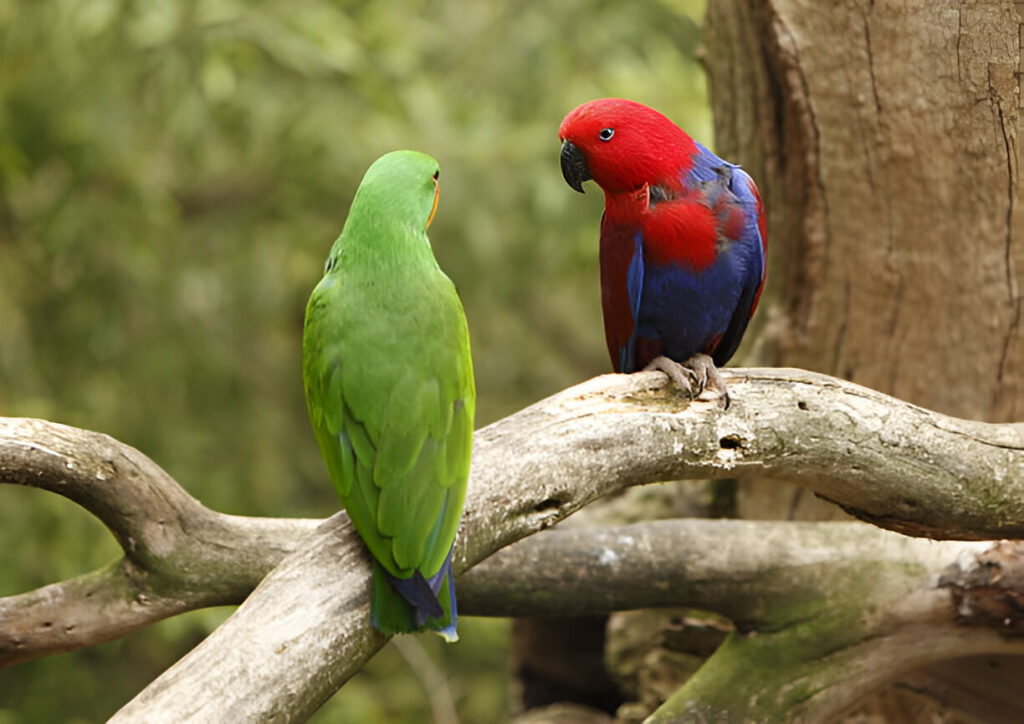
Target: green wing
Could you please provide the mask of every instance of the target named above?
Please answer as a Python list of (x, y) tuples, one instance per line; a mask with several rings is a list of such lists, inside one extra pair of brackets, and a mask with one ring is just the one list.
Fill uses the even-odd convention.
[(452, 283), (433, 262), (429, 269), (387, 280), (327, 274), (310, 297), (303, 340), (303, 369), (306, 394), (314, 429), (332, 480), (355, 526), (373, 555), (391, 574), (405, 579), (418, 569), (426, 578), (438, 572), (455, 538), (468, 479), (475, 397), (468, 333), (462, 307)]

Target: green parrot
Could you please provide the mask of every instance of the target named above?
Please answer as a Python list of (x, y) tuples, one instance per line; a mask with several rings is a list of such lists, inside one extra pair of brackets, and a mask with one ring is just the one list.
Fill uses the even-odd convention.
[(437, 209), (439, 168), (433, 157), (407, 150), (387, 153), (369, 167), (353, 200), (344, 228), (329, 252), (323, 277), (308, 299), (303, 338), (303, 377), (309, 415), (332, 481), (354, 525), (374, 558), (371, 623), (386, 634), (434, 630), (450, 641), (457, 640), (457, 614), (451, 563), (453, 545), (464, 501), (470, 462), (475, 404), (475, 390), (467, 324), (457, 292), (434, 258), (426, 231)]

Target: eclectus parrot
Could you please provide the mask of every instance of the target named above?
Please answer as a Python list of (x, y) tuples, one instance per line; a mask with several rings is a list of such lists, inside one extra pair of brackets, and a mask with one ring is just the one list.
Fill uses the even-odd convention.
[(605, 193), (599, 252), (602, 301), (606, 340), (614, 370), (627, 373), (645, 369), (660, 369), (694, 397), (708, 387), (728, 402), (727, 391), (715, 365), (724, 365), (735, 352), (758, 303), (764, 284), (767, 235), (763, 205), (753, 180), (740, 167), (718, 158), (659, 112), (636, 102), (610, 97), (588, 102), (571, 111), (560, 124), (561, 169), (569, 186), (582, 193), (582, 182), (593, 179)]
[(354, 525), (374, 558), (371, 622), (378, 630), (389, 634), (432, 629), (450, 641), (457, 640), (452, 550), (465, 496), (472, 444), (475, 392), (467, 324), (456, 289), (435, 261), (426, 231), (437, 209), (439, 166), (433, 158), (414, 151), (396, 151), (382, 156), (368, 169), (353, 200), (343, 231), (331, 248), (323, 277), (308, 300), (303, 337), (303, 379), (310, 418), (332, 481)]

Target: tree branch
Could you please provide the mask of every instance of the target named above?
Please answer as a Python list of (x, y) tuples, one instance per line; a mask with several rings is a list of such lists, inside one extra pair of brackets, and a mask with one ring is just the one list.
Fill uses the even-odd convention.
[(61, 494), (94, 514), (108, 527), (126, 553), (122, 559), (99, 570), (20, 595), (0, 599), (0, 668), (32, 658), (88, 647), (119, 637), (169, 616), (197, 608), (240, 602), (283, 557), (297, 548), (303, 537), (320, 521), (249, 518), (222, 514), (207, 509), (191, 496), (159, 466), (137, 450), (103, 434), (39, 420), (0, 418), (0, 481), (34, 487)]
[[(505, 545), (552, 525), (597, 498), (633, 485), (663, 480), (770, 472), (799, 480), (823, 494), (892, 527), (977, 538), (1005, 531), (1022, 531), (1024, 444), (1015, 428), (954, 420), (832, 378), (794, 370), (752, 370), (728, 375), (734, 403), (725, 413), (712, 403), (687, 404), (658, 373), (601, 377), (555, 395), (476, 433), (469, 493), (455, 556), (456, 571), (460, 573)], [(283, 560), (227, 622), (126, 706), (115, 719), (200, 716), (218, 719), (228, 714), (258, 719), (286, 712), (299, 719), (311, 713), (384, 642), (367, 624), (369, 589), (364, 566), (338, 565), (364, 557), (352, 534), (341, 538), (337, 526), (324, 525), (307, 542), (308, 547)]]
[(853, 567), (883, 577), (889, 567), (911, 568), (915, 587), (939, 590), (939, 577), (964, 556), (980, 556), (997, 544), (990, 542), (934, 541), (906, 537), (854, 522), (756, 521), (728, 519), (667, 519), (619, 526), (554, 529), (508, 546), (460, 577), (459, 607), (474, 615), (508, 617), (596, 615), (631, 609), (685, 606), (722, 614), (745, 632), (761, 631), (774, 627), (775, 610), (801, 604), (810, 595), (818, 599), (852, 576)]
[(737, 629), (692, 678), (653, 715), (650, 721), (835, 721), (845, 709), (884, 683), (928, 662), (968, 655), (1024, 653), (1024, 543), (937, 541), (909, 538), (858, 523), (761, 522), (726, 520), (666, 520), (609, 528), (556, 529), (509, 546), (466, 573), (459, 581), (460, 603), (467, 612), (504, 616), (572, 616), (651, 607), (685, 607), (717, 612), (732, 620)]
[[(1016, 426), (971, 422), (939, 415), (835, 378), (797, 370), (725, 370), (734, 402), (726, 412), (702, 400), (690, 404), (657, 373), (599, 377), (540, 402), (476, 433), (469, 494), (456, 551), (456, 570), (462, 572), (501, 547), (550, 526), (594, 500), (632, 485), (685, 478), (775, 476), (801, 483), (862, 518), (894, 530), (940, 538), (1024, 537), (1024, 437)], [(244, 718), (299, 718), (312, 712), (385, 641), (368, 627), (368, 566), (363, 548), (342, 515), (313, 530), (296, 551), (296, 531), (309, 529), (313, 522), (259, 521), (216, 514), (201, 507), (145, 456), (104, 436), (36, 421), (6, 421), (0, 429), (0, 480), (59, 491), (101, 516), (126, 550), (125, 567), (136, 566), (161, 584), (152, 590), (203, 590), (220, 604), (239, 597), (281, 554), (285, 557), (223, 626), (153, 683), (118, 714), (119, 719)], [(258, 549), (269, 545), (277, 553), (261, 554)], [(116, 580), (107, 582), (116, 599)]]

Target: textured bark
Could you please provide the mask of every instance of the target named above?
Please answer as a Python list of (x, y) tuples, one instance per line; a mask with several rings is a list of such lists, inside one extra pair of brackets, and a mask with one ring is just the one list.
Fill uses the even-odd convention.
[[(765, 195), (769, 221), (770, 259), (766, 301), (771, 322), (759, 361), (804, 367), (843, 377), (927, 407), (968, 418), (1000, 421), (1024, 418), (1024, 335), (1021, 330), (1024, 235), (1019, 178), (1020, 88), (1023, 4), (997, 0), (906, 2), (867, 0), (819, 3), (808, 0), (718, 0), (708, 6), (707, 58), (718, 150), (748, 166)], [(796, 490), (786, 494), (776, 485), (741, 485), (740, 510), (747, 517), (823, 518), (832, 514)], [(950, 683), (959, 671), (977, 670), (982, 675), (963, 678), (984, 682), (990, 661), (963, 661), (937, 672), (943, 700), (966, 704), (1007, 699), (998, 691), (961, 697)], [(986, 718), (1024, 716), (1024, 699), (1017, 697), (1016, 710), (984, 711)], [(917, 675), (913, 688), (930, 689)]]
[(742, 159), (766, 191), (772, 259), (768, 298), (783, 311), (784, 329), (775, 348), (775, 362), (833, 374), (946, 413), (975, 419), (1008, 420), (1024, 418), (1024, 355), (1020, 326), (1024, 241), (1018, 227), (1018, 112), (1019, 18), (1013, 2), (904, 2), (780, 0), (755, 4), (726, 0), (711, 4), (708, 21), (709, 70), (719, 150)]
[[(727, 370), (733, 404), (725, 412), (714, 402), (690, 402), (657, 373), (602, 376), (542, 401), (476, 433), (470, 490), (454, 557), (459, 574), (506, 545), (551, 526), (591, 502), (633, 486), (665, 480), (771, 473), (788, 477), (890, 528), (969, 538), (1024, 534), (1024, 441), (1019, 426), (978, 423), (935, 414), (850, 383), (797, 370)], [(237, 601), (276, 556), (285, 556), (225, 624), (128, 704), (114, 719), (156, 721), (252, 719), (300, 719), (312, 712), (385, 642), (368, 624), (369, 566), (364, 548), (341, 513), (310, 531), (311, 521), (255, 521), (217, 514), (202, 507), (142, 454), (105, 436), (40, 421), (0, 419), (0, 481), (35, 486), (61, 493), (91, 510), (110, 527), (126, 549), (125, 564), (141, 568), (137, 581), (156, 583), (148, 592), (182, 608)], [(66, 637), (59, 651), (77, 646), (65, 624), (79, 614), (65, 595), (66, 609), (53, 609), (41, 591), (0, 600), (0, 653), (12, 660), (55, 651), (50, 636)], [(126, 631), (138, 624), (131, 604), (112, 612), (123, 617)], [(726, 566), (730, 558), (725, 543), (707, 554)], [(116, 576), (108, 580), (110, 600), (125, 591)], [(67, 584), (68, 592), (83, 591), (77, 579)], [(759, 545), (758, 555), (771, 554), (772, 546)]]
[(969, 653), (1024, 652), (1024, 610), (1019, 606), (1024, 549), (1020, 543), (935, 542), (909, 538), (853, 523), (789, 523), (738, 521), (671, 520), (608, 528), (546, 532), (497, 553), (461, 578), (465, 604), (473, 610), (509, 616), (594, 614), (644, 606), (688, 606), (722, 614), (735, 623), (736, 629), (678, 693), (653, 717), (652, 721), (830, 721), (867, 693), (916, 665)]
[(249, 518), (222, 514), (207, 509), (191, 496), (161, 468), (142, 453), (106, 435), (39, 420), (0, 418), (0, 483), (20, 484), (58, 493), (84, 507), (105, 524), (125, 551), (123, 559), (102, 569), (20, 595), (0, 599), (0, 668), (36, 657), (65, 652), (102, 643), (178, 613), (197, 608), (239, 602), (287, 554), (297, 549), (304, 535), (320, 521)]

